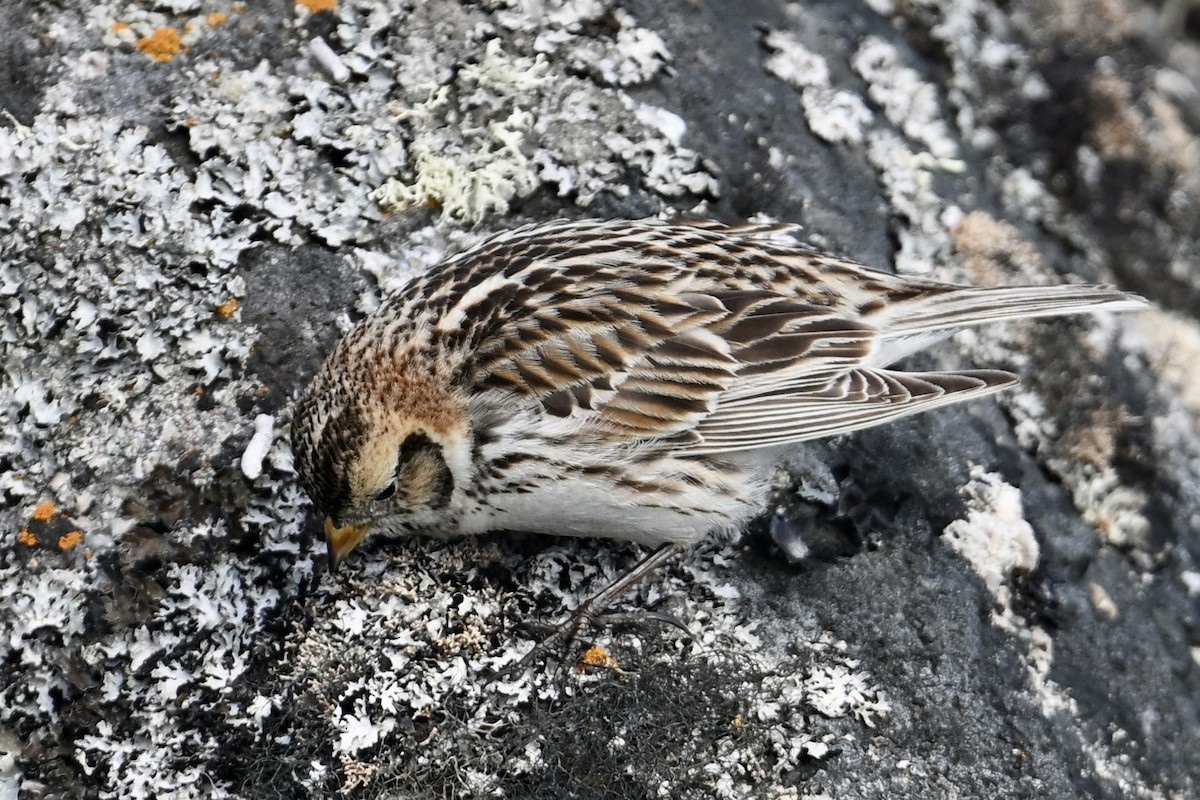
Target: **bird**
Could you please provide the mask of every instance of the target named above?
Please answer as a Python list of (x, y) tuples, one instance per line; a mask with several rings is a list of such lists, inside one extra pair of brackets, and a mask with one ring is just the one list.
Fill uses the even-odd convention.
[(798, 227), (784, 223), (650, 220), (551, 220), (501, 232), (417, 276), (346, 333), (293, 406), (291, 441), (299, 482), (322, 513), (331, 570), (369, 535), (449, 537), (508, 531), (609, 538), (658, 547), (665, 557), (710, 536), (733, 533), (764, 508), (774, 467), (795, 443), (852, 432), (999, 391), (1018, 383), (1017, 375), (1001, 370), (905, 371), (892, 364), (967, 327), (1001, 320), (1146, 308), (1144, 298), (1106, 285), (975, 287), (893, 274), (824, 252), (801, 241)]

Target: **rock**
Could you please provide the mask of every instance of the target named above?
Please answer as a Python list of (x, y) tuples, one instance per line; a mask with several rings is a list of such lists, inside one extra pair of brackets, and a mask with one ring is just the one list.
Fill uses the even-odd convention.
[[(1197, 794), (1199, 745), (1200, 399), (1192, 372), (1200, 356), (1200, 143), (1195, 105), (1200, 75), (1194, 20), (1170, 3), (1161, 18), (1114, 2), (728, 3), (387, 3), (371, 0), (221, 6), (185, 0), (155, 5), (60, 2), (52, 13), (33, 2), (12, 4), (0, 40), (0, 266), (0, 524), (10, 537), (0, 559), (0, 797), (379, 796), (642, 797), (1185, 797)], [(319, 521), (297, 487), (285, 436), (289, 403), (345, 328), (420, 271), (494, 230), (557, 216), (633, 217), (662, 212), (735, 220), (757, 214), (800, 223), (813, 244), (879, 267), (975, 283), (1109, 281), (1150, 297), (1158, 308), (1145, 314), (979, 329), (912, 360), (917, 368), (1008, 367), (1025, 379), (1013, 392), (807, 447), (792, 460), (770, 509), (740, 544), (714, 542), (661, 571), (623, 605), (624, 624), (591, 631), (565, 653), (530, 654), (540, 635), (523, 624), (556, 620), (644, 555), (614, 543), (515, 536), (370, 545), (328, 576)]]

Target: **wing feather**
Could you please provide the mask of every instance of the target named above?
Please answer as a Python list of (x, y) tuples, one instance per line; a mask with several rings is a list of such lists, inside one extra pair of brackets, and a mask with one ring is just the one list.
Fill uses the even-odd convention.
[[(578, 303), (549, 305), (522, 320), (519, 336), (508, 338), (477, 361), (476, 385), (497, 388), (538, 400), (548, 415), (574, 418), (628, 439), (673, 436), (692, 430), (717, 409), (720, 402), (783, 385), (801, 387), (807, 382), (819, 389), (830, 381), (829, 375), (856, 365), (870, 352), (877, 334), (873, 328), (842, 319), (828, 307), (807, 303), (759, 288), (737, 291), (721, 286), (676, 288), (669, 274), (658, 282), (631, 289), (628, 284)], [(598, 378), (610, 381), (612, 391), (601, 398), (592, 389)], [(555, 313), (559, 307), (567, 309), (566, 321)]]
[(428, 317), (430, 330), (445, 337), (442, 355), (463, 359), (453, 368), (472, 389), (539, 403), (547, 416), (571, 419), (570, 429), (616, 443), (654, 438), (694, 442), (685, 452), (697, 454), (744, 450), (842, 433), (1004, 388), (1016, 380), (1010, 373), (990, 371), (911, 374), (884, 369), (889, 363), (964, 326), (1002, 319), (1138, 307), (1141, 300), (1108, 287), (1088, 286), (977, 289), (889, 275), (797, 244), (794, 227), (775, 225), (726, 226), (716, 222), (559, 222), (511, 230), (444, 264), (439, 289), (422, 298), (424, 282), (416, 282), (403, 299)]
[(1016, 383), (1016, 376), (1005, 371), (981, 370), (944, 373), (906, 373), (882, 369), (859, 368), (837, 375), (822, 392), (807, 391), (764, 398), (748, 398), (739, 403), (720, 407), (697, 426), (696, 431), (704, 440), (687, 448), (688, 454), (705, 455), (787, 444), (849, 432), (959, 401), (996, 392)]

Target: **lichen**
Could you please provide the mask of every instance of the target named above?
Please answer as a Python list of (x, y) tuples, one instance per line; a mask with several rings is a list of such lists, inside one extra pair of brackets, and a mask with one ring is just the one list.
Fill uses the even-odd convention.
[(961, 490), (967, 504), (968, 515), (965, 520), (956, 520), (945, 528), (942, 536), (952, 548), (967, 560), (984, 582), (999, 607), (1011, 610), (1010, 579), (1014, 572), (1029, 574), (1037, 567), (1039, 548), (1033, 529), (1024, 518), (1019, 490), (1003, 481), (998, 475), (986, 471), (977, 465), (971, 467), (971, 481)]

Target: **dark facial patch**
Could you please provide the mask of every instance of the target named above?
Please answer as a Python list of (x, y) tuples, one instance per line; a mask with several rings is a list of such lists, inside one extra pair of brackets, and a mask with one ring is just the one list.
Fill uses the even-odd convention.
[(350, 489), (345, 469), (358, 451), (366, 435), (366, 428), (361, 415), (355, 407), (345, 407), (334, 413), (322, 432), (318, 445), (312, 447), (310, 424), (313, 413), (308, 403), (303, 403), (297, 408), (292, 430), (292, 446), (297, 458), (301, 483), (319, 510), (329, 515), (334, 515), (346, 508), (350, 500)]
[(408, 505), (439, 509), (448, 504), (454, 488), (453, 476), (444, 458), (441, 447), (434, 443), (424, 433), (413, 433), (400, 446), (397, 469), (397, 481), (400, 492)]

